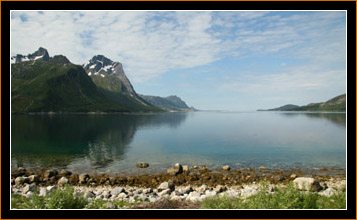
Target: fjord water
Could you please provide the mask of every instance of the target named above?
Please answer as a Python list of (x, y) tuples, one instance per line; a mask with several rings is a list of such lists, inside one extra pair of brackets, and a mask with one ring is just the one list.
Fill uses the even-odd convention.
[[(207, 165), (211, 170), (227, 164), (235, 169), (242, 168), (255, 168), (262, 166), (273, 169), (281, 169), (298, 168), (302, 169), (339, 168), (346, 169), (346, 113), (262, 112), (169, 112), (171, 113), (135, 114), (81, 114), (25, 115), (11, 115), (11, 168), (21, 167), (43, 169), (53, 168), (69, 170), (73, 172), (106, 173), (117, 175), (149, 173), (155, 173), (164, 171), (170, 166), (176, 163), (187, 165)], [(135, 167), (138, 162), (145, 162), (151, 165), (147, 168), (143, 169)]]

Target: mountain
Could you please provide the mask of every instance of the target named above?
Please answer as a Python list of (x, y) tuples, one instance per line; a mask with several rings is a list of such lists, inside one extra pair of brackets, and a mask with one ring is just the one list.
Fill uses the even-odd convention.
[(311, 103), (307, 105), (290, 109), (288, 110), (291, 111), (346, 111), (346, 94), (342, 94), (342, 95), (337, 96), (325, 102), (315, 103)]
[(88, 75), (93, 81), (100, 90), (109, 98), (114, 101), (124, 105), (129, 105), (134, 108), (138, 108), (144, 106), (148, 108), (153, 108), (153, 106), (140, 97), (135, 91), (132, 85), (129, 80), (126, 76), (121, 63), (117, 62), (114, 62), (102, 55), (97, 55), (82, 66)]
[(337, 96), (325, 102), (315, 103), (311, 103), (307, 105), (303, 106), (289, 105), (282, 106), (278, 108), (271, 109), (265, 110), (257, 110), (260, 111), (346, 111), (346, 94), (342, 94), (342, 95)]
[[(10, 59), (14, 62), (11, 65), (11, 107), (12, 113), (47, 112), (119, 112), (146, 111), (160, 111), (159, 109), (143, 102), (138, 101), (123, 88), (127, 92), (114, 92), (98, 86), (81, 66), (73, 64), (63, 55), (58, 55), (50, 58), (47, 50), (43, 48), (39, 48), (35, 53), (24, 56), (20, 54)], [(122, 83), (127, 86), (129, 81)]]
[(24, 55), (19, 54), (15, 56), (11, 57), (12, 64), (13, 63), (18, 63), (26, 61), (32, 61), (36, 60), (49, 61), (50, 58), (48, 53), (47, 50), (41, 47), (37, 50), (37, 51), (32, 54)]
[(149, 103), (162, 109), (172, 111), (194, 111), (194, 109), (187, 106), (187, 104), (177, 96), (170, 96), (166, 97), (152, 96), (140, 95), (140, 97), (141, 97)]
[(295, 108), (299, 107), (300, 106), (289, 104), (276, 108), (264, 110), (256, 110), (259, 111), (285, 111)]

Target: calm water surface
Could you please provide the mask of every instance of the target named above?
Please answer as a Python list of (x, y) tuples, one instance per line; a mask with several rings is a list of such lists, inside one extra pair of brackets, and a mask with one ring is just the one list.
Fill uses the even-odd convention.
[[(11, 122), (11, 164), (12, 168), (23, 166), (27, 168), (47, 168), (66, 169), (76, 172), (123, 174), (160, 172), (164, 171), (173, 164), (178, 163), (189, 165), (206, 165), (213, 170), (227, 164), (234, 168), (265, 166), (272, 169), (304, 168), (346, 168), (346, 114), (342, 113), (242, 112), (191, 112), (189, 113), (131, 114), (81, 115), (12, 115)], [(136, 168), (137, 162), (146, 162), (150, 164), (149, 168), (144, 169)]]

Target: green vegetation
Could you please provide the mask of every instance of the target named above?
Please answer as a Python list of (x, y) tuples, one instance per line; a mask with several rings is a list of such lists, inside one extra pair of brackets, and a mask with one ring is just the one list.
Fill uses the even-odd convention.
[[(101, 200), (93, 200), (91, 201), (85, 198), (81, 195), (74, 196), (74, 190), (72, 186), (67, 186), (61, 190), (61, 188), (57, 189), (52, 192), (47, 196), (42, 197), (38, 195), (38, 193), (33, 194), (32, 198), (27, 198), (16, 194), (11, 195), (11, 208), (16, 209), (104, 209), (108, 208), (106, 205), (109, 201)], [(129, 203), (124, 201), (110, 201), (110, 202), (114, 203), (117, 207), (131, 206), (138, 205), (139, 201), (133, 203)]]
[(18, 195), (12, 195), (11, 202), (11, 208), (18, 209), (81, 209), (85, 208), (88, 202), (83, 196), (73, 196), (74, 191), (73, 187), (68, 186), (63, 189), (59, 189), (55, 190), (45, 197), (41, 197), (36, 193), (33, 194), (32, 198), (28, 198)]
[(346, 94), (342, 94), (342, 95), (337, 96), (325, 102), (317, 103), (311, 103), (307, 105), (303, 106), (299, 106), (288, 104), (290, 105), (285, 105), (277, 108), (265, 110), (257, 110), (260, 111), (324, 111), (341, 112), (345, 112), (346, 110)]
[(160, 111), (159, 109), (151, 106), (147, 107), (136, 102), (130, 97), (119, 93), (113, 98), (108, 96), (106, 92), (102, 88), (98, 88), (82, 67), (70, 63), (66, 63), (66, 58), (60, 56), (47, 62), (43, 61), (27, 61), (15, 64), (12, 64), (11, 77), (11, 93), (12, 113), (47, 112), (121, 112), (144, 111)]
[(291, 183), (287, 188), (275, 188), (273, 194), (270, 194), (262, 192), (256, 195), (249, 197), (245, 200), (241, 198), (215, 197), (207, 199), (203, 201), (202, 209), (346, 209), (346, 192), (340, 192), (336, 195), (329, 197), (321, 196), (316, 193), (308, 193), (296, 190)]

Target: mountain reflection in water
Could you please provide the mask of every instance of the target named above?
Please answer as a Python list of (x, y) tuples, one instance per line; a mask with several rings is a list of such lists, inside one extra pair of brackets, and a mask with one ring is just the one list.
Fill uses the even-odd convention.
[(12, 167), (17, 167), (21, 166), (30, 167), (64, 167), (69, 164), (76, 158), (81, 157), (90, 161), (92, 166), (97, 167), (105, 167), (113, 161), (122, 160), (127, 147), (133, 139), (137, 130), (147, 126), (159, 127), (164, 126), (177, 127), (187, 118), (187, 114), (183, 113), (162, 113), (158, 114), (96, 114), (90, 115), (84, 114), (72, 115), (68, 114), (48, 115), (12, 115), (11, 139), (12, 143), (11, 153), (12, 159)]

